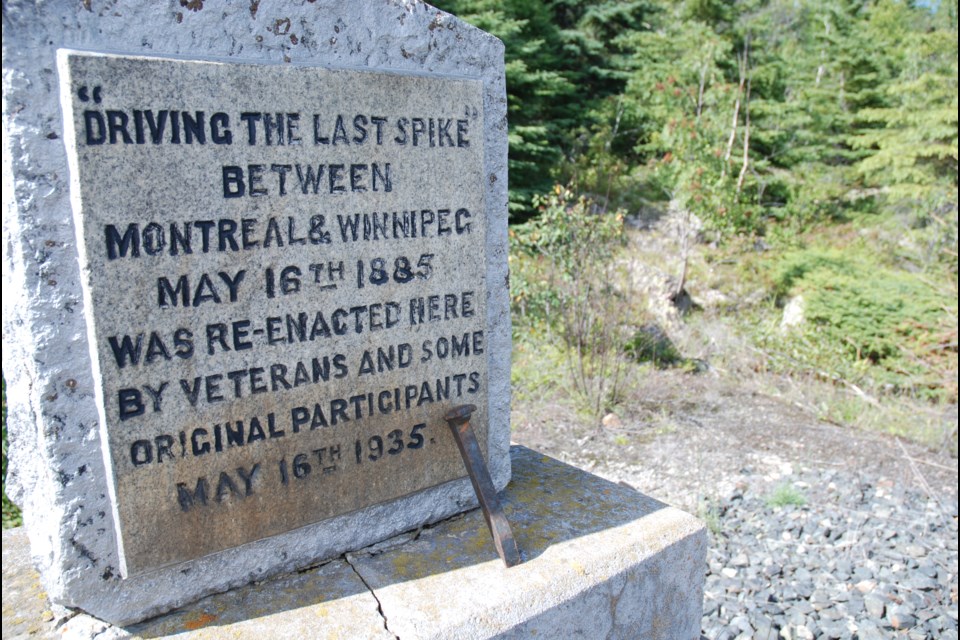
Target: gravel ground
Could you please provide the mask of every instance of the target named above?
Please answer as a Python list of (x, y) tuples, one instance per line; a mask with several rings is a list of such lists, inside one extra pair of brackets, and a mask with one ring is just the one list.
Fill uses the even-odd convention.
[(707, 522), (710, 532), (702, 633), (709, 640), (796, 638), (957, 638), (958, 540), (956, 459), (892, 437), (856, 431), (824, 422), (790, 404), (751, 389), (747, 383), (663, 371), (644, 385), (632, 411), (600, 427), (590, 425), (561, 405), (539, 402), (514, 404), (514, 440), (697, 514)]
[(924, 493), (869, 475), (857, 475), (829, 469), (810, 469), (792, 476), (766, 496), (737, 491), (711, 507), (706, 517), (712, 531), (704, 600), (703, 634), (710, 639), (759, 638), (957, 638), (957, 504), (945, 505)]

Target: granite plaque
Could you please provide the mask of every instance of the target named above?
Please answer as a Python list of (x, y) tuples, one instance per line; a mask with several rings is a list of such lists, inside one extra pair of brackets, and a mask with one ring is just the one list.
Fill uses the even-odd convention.
[(482, 81), (473, 79), (275, 64), (257, 65), (94, 54), (63, 50), (58, 53), (65, 134), (90, 348), (123, 575), (136, 575), (294, 529), (432, 487), (464, 475), (462, 462), (442, 416), (452, 405), (469, 402), (481, 407), (473, 423), (486, 440), (487, 370)]

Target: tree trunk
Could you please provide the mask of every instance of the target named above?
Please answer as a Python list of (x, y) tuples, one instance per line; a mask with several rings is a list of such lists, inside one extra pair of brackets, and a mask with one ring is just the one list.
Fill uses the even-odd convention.
[(748, 34), (745, 40), (743, 54), (740, 60), (740, 69), (741, 85), (746, 79), (746, 85), (744, 97), (744, 112), (745, 125), (743, 141), (743, 160), (736, 187), (736, 193), (738, 200), (742, 189), (749, 162), (750, 117), (749, 104), (750, 100), (751, 82), (749, 70), (749, 54), (750, 36)]

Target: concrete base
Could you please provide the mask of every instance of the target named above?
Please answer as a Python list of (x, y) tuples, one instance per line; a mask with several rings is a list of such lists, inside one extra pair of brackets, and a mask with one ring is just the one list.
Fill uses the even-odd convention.
[(699, 520), (622, 485), (612, 483), (522, 447), (512, 447), (513, 480), (501, 497), (525, 562), (508, 570), (500, 561), (479, 510), (305, 571), (213, 596), (158, 618), (125, 628), (112, 627), (80, 614), (57, 626), (57, 613), (36, 606), (43, 601), (36, 575), (26, 562), (26, 538), (19, 530), (3, 533), (3, 636), (33, 633), (31, 637), (92, 638), (104, 639), (134, 636), (149, 638), (375, 638), (517, 638), (544, 637), (699, 639), (707, 534)]

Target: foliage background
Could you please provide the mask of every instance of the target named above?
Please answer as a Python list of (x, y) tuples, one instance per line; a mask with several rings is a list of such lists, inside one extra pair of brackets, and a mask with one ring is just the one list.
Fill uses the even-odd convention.
[(894, 0), (687, 0), (439, 0), (438, 6), (502, 38), (506, 47), (510, 135), (511, 214), (516, 222), (534, 215), (533, 195), (549, 193), (553, 182), (570, 183), (603, 201), (676, 198), (720, 232), (760, 233), (773, 222), (801, 226), (848, 217), (852, 211), (889, 211), (899, 206), (910, 206), (918, 220), (956, 210), (957, 160), (957, 2), (918, 3)]
[[(732, 301), (719, 309), (720, 318), (758, 354), (753, 369), (794, 378), (827, 381), (867, 404), (843, 411), (846, 422), (887, 402), (909, 401), (931, 406), (957, 403), (957, 1), (917, 2), (906, 0), (440, 0), (439, 6), (501, 37), (506, 47), (510, 134), (512, 281), (519, 358), (515, 386), (553, 381), (534, 371), (546, 367), (582, 367), (598, 357), (596, 350), (583, 362), (581, 345), (569, 342), (568, 306), (601, 291), (613, 268), (638, 258), (622, 245), (575, 246), (593, 215), (625, 218), (653, 210), (680, 210), (696, 246), (683, 245), (673, 298), (679, 304), (700, 275), (689, 256), (702, 252), (721, 295)], [(620, 357), (638, 353), (634, 347), (656, 334), (639, 304), (624, 318), (620, 295), (609, 287), (590, 322), (617, 327), (618, 338), (604, 341)], [(557, 237), (568, 236), (567, 252), (605, 263), (577, 281), (582, 290), (573, 296), (569, 268), (557, 259)], [(572, 382), (565, 390), (595, 414), (617, 409), (618, 393), (599, 400)], [(804, 321), (789, 332), (780, 325), (784, 306), (793, 299), (803, 302)], [(697, 371), (704, 367), (664, 342), (653, 351), (676, 354), (669, 360)], [(550, 355), (555, 359), (532, 367), (521, 359)], [(760, 288), (761, 296), (737, 297), (746, 288)], [(685, 321), (697, 322), (695, 304)]]

